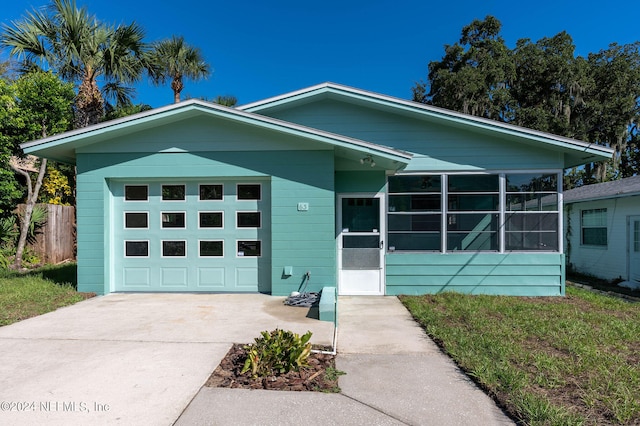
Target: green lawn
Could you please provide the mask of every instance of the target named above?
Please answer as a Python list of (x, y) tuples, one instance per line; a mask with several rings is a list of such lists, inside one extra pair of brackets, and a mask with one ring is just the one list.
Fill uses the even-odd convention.
[(80, 293), (76, 292), (76, 264), (66, 264), (59, 266), (50, 266), (26, 273), (7, 271), (0, 271), (0, 326), (6, 325), (51, 311), (61, 307), (73, 304), (92, 296), (94, 294)]
[(471, 296), (449, 293), (425, 296), (402, 296), (401, 300), (427, 332), (460, 367), (503, 406), (514, 418), (527, 425), (577, 425), (640, 424), (640, 303), (631, 303), (568, 286), (566, 297), (532, 298), (488, 296)]

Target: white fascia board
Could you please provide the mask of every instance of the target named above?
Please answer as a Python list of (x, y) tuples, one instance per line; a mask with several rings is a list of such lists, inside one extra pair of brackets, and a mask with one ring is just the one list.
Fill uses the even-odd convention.
[(240, 110), (198, 100), (191, 100), (144, 112), (130, 116), (63, 133), (20, 145), (25, 153), (32, 153), (44, 148), (52, 148), (65, 144), (76, 142), (80, 144), (82, 140), (88, 137), (96, 137), (112, 131), (123, 130), (156, 120), (170, 119), (192, 111), (201, 111), (223, 118), (266, 129), (315, 140), (320, 142), (377, 155), (407, 164), (412, 157), (410, 153), (360, 140), (315, 129)]
[(454, 123), (531, 140), (564, 148), (581, 151), (608, 159), (613, 155), (614, 149), (603, 146), (522, 127), (485, 118), (470, 115), (446, 109), (351, 87), (332, 83), (325, 83), (314, 86), (239, 107), (240, 109), (255, 112), (302, 99), (312, 96), (318, 92), (331, 93), (345, 96), (349, 98), (373, 103), (402, 111), (421, 114), (429, 117), (448, 121)]

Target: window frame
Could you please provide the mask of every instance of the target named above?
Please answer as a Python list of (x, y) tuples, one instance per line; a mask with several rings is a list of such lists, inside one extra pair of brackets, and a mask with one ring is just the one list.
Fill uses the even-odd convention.
[[(207, 211), (209, 210), (205, 211), (198, 211), (197, 218), (197, 229), (210, 230), (216, 229), (216, 230), (220, 229), (224, 229), (225, 225), (225, 215), (223, 210)], [(201, 226), (200, 214), (213, 214), (218, 212), (221, 216), (221, 226), (219, 227), (206, 227)]]
[[(260, 239), (236, 239), (236, 245), (235, 243), (236, 253), (236, 258), (261, 258), (263, 253), (262, 246), (262, 240)], [(260, 250), (260, 254), (256, 256), (239, 255), (239, 243), (244, 241), (251, 242), (258, 242), (259, 244)]]
[[(580, 242), (581, 246), (597, 248), (607, 248), (609, 239), (608, 236), (608, 212), (606, 207), (602, 208), (582, 209), (580, 211)], [(584, 233), (585, 229), (604, 229), (604, 236), (605, 240), (604, 244), (600, 244), (590, 243), (585, 242), (585, 235)], [(598, 211), (604, 214), (604, 225), (594, 226), (584, 226), (584, 214), (587, 212), (595, 212)]]
[[(236, 201), (238, 202), (242, 202), (261, 201), (262, 199), (262, 191), (263, 187), (262, 183), (245, 182), (243, 183), (236, 183)], [(239, 195), (239, 187), (241, 186), (258, 186), (259, 188), (260, 193), (258, 198), (240, 198)]]
[[(224, 183), (199, 183), (198, 186), (198, 202), (210, 203), (211, 202), (219, 202), (224, 201), (225, 196), (224, 191)], [(201, 187), (203, 186), (220, 186), (221, 188), (221, 198), (219, 199), (202, 199), (201, 196)]]
[[(151, 249), (150, 244), (150, 240), (140, 240), (136, 239), (132, 240), (130, 239), (126, 239), (124, 240), (123, 241), (123, 257), (126, 258), (132, 259), (149, 258)], [(135, 243), (141, 243), (143, 242), (147, 244), (147, 254), (144, 256), (135, 256), (127, 255), (127, 244), (128, 242)]]
[[(148, 230), (150, 226), (149, 217), (149, 211), (123, 211), (123, 229), (126, 230)], [(128, 227), (127, 224), (127, 215), (130, 214), (143, 214), (143, 212), (146, 216), (146, 227)]]
[[(149, 193), (149, 184), (123, 184), (123, 195), (122, 195), (124, 204), (125, 203), (148, 203), (150, 198)], [(142, 200), (133, 200), (127, 199), (127, 188), (130, 187), (146, 187), (146, 191), (147, 195), (146, 199)]]
[[(186, 211), (160, 211), (160, 229), (164, 231), (165, 230), (183, 230), (187, 229), (187, 223), (188, 219)], [(163, 216), (166, 214), (182, 214), (184, 218), (184, 226), (180, 227), (165, 227), (162, 225), (166, 222), (163, 221)]]
[[(182, 203), (186, 202), (188, 197), (187, 184), (185, 183), (170, 183), (162, 184), (161, 182), (160, 187), (160, 202), (165, 203)], [(163, 188), (166, 186), (175, 186), (173, 187), (182, 186), (184, 189), (184, 198), (182, 199), (173, 200), (169, 199), (164, 199), (163, 196)]]
[[(477, 253), (508, 253), (512, 252), (535, 253), (563, 253), (562, 235), (563, 231), (562, 192), (562, 170), (557, 170), (506, 170), (475, 172), (403, 173), (387, 176), (386, 190), (387, 202), (387, 252), (414, 253), (446, 253), (450, 254)], [(449, 222), (451, 215), (462, 214), (491, 214), (496, 216), (492, 220), (498, 220), (495, 232), (497, 250), (466, 250), (462, 249), (452, 250), (448, 245), (448, 237), (451, 232)], [(440, 236), (440, 246), (436, 249), (400, 249), (391, 244), (392, 234), (414, 234), (418, 232), (410, 230), (402, 230), (394, 231), (390, 219), (394, 215), (405, 214), (414, 215), (428, 214), (439, 214), (441, 220), (440, 231), (429, 231)], [(555, 230), (547, 230), (542, 228), (538, 231), (534, 229), (524, 229), (520, 231), (512, 231), (524, 233), (523, 237), (531, 237), (530, 233), (549, 234), (554, 234), (553, 238), (554, 246), (549, 249), (545, 248), (537, 249), (513, 248), (507, 249), (507, 243), (508, 233), (506, 229), (507, 222), (514, 214), (521, 215), (538, 214), (549, 214), (555, 216)], [(440, 194), (441, 207), (440, 211), (400, 212), (391, 210), (393, 204), (390, 199), (396, 195), (412, 195), (431, 195)], [(390, 178), (399, 176), (430, 177), (436, 176), (440, 177), (440, 192), (429, 191), (401, 192), (391, 192)], [(449, 187), (449, 177), (462, 175), (498, 175), (498, 191), (478, 189), (451, 191)], [(478, 195), (491, 194), (497, 197), (497, 210), (466, 210), (452, 209), (450, 205), (450, 195), (466, 195)], [(553, 195), (551, 205), (540, 204), (539, 210), (523, 211), (509, 210), (507, 203), (507, 195), (526, 194), (542, 199), (549, 195)], [(507, 189), (507, 178), (511, 175), (530, 175), (531, 182), (539, 176), (542, 181), (540, 188), (532, 187), (531, 191), (516, 191)], [(550, 190), (550, 186), (544, 184), (544, 179), (550, 176), (555, 176), (555, 180), (550, 181), (555, 184), (556, 191)], [(416, 243), (436, 246), (434, 241), (425, 241)], [(547, 247), (551, 246), (551, 240), (547, 240)], [(402, 185), (396, 185), (396, 190)]]
[[(204, 259), (213, 258), (224, 258), (225, 254), (225, 240), (223, 239), (198, 239), (198, 258), (206, 258)], [(201, 253), (201, 243), (203, 242), (221, 242), (222, 244), (222, 254), (218, 256), (203, 256)]]
[[(164, 239), (160, 240), (160, 257), (162, 258), (173, 259), (178, 258), (182, 259), (188, 257), (188, 244), (186, 239)], [(164, 243), (166, 242), (180, 242), (184, 243), (184, 255), (176, 256), (168, 256), (164, 254)]]
[[(234, 213), (236, 213), (236, 217), (235, 228), (238, 229), (261, 229), (262, 227), (262, 212), (258, 210), (248, 211), (238, 210)], [(240, 226), (239, 223), (239, 215), (242, 214), (258, 214), (259, 220), (259, 226)]]

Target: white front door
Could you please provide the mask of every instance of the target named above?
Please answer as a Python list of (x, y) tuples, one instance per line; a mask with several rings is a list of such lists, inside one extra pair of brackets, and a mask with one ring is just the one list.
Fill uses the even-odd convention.
[(629, 216), (629, 237), (628, 235), (629, 246), (628, 250), (629, 256), (629, 276), (628, 280), (631, 281), (640, 282), (640, 216)]
[(383, 295), (385, 288), (384, 257), (384, 199), (383, 194), (346, 194), (338, 196), (338, 291), (340, 295)]

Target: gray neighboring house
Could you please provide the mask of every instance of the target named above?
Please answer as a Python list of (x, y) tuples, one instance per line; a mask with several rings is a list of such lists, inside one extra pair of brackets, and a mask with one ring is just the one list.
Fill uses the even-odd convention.
[(565, 229), (567, 264), (573, 270), (609, 280), (621, 279), (626, 282), (621, 285), (632, 287), (640, 287), (640, 175), (620, 180), (585, 186), (565, 191), (563, 196), (565, 215)]

